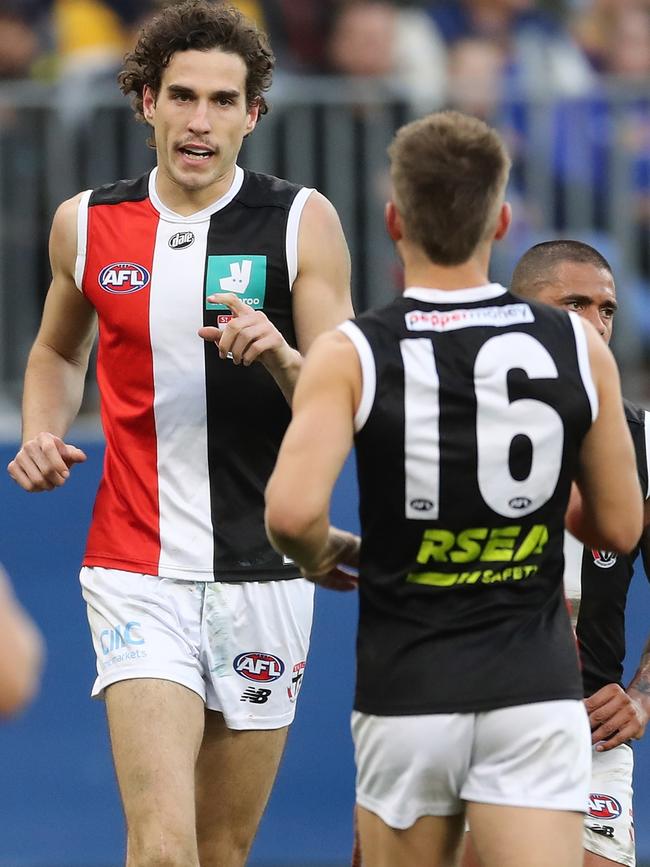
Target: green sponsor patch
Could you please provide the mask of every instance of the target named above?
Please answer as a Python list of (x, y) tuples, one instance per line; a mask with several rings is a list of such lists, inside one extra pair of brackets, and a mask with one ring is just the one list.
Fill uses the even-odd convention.
[(208, 257), (208, 263), (205, 292), (207, 310), (223, 310), (228, 309), (225, 304), (211, 303), (206, 300), (209, 296), (217, 294), (232, 293), (253, 309), (262, 309), (264, 305), (266, 286), (267, 257), (262, 255), (249, 255), (242, 254), (238, 255), (219, 256), (213, 255)]

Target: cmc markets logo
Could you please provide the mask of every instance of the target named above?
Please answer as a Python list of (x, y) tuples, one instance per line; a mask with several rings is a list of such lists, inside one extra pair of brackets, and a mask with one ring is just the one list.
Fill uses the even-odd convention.
[(188, 248), (194, 243), (195, 237), (191, 231), (187, 231), (183, 232), (178, 232), (170, 238), (168, 244), (171, 249), (179, 250)]
[(602, 550), (592, 549), (592, 553), (594, 564), (600, 568), (605, 568), (603, 569), (611, 568), (617, 561), (617, 553)]
[(234, 670), (241, 676), (248, 680), (260, 683), (266, 683), (274, 681), (280, 678), (285, 670), (285, 666), (282, 660), (276, 656), (260, 652), (248, 652), (240, 654), (236, 657), (233, 663)]
[(616, 819), (621, 815), (622, 811), (621, 805), (617, 799), (610, 795), (599, 793), (591, 793), (589, 797), (589, 816), (599, 819)]
[(145, 644), (145, 640), (140, 633), (141, 624), (135, 621), (131, 621), (122, 625), (117, 625), (109, 629), (102, 630), (99, 637), (103, 654), (105, 655), (129, 646), (140, 645)]
[(98, 278), (99, 285), (106, 291), (113, 294), (131, 294), (144, 288), (150, 281), (150, 274), (145, 268), (137, 264), (124, 262), (118, 262), (109, 265), (102, 269)]

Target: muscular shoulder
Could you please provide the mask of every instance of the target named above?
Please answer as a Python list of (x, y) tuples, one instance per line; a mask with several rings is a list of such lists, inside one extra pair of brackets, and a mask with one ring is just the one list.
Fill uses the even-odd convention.
[(53, 270), (60, 268), (66, 271), (73, 272), (77, 246), (77, 223), (79, 206), (83, 193), (79, 194), (63, 202), (58, 208), (53, 219), (50, 236), (50, 254)]

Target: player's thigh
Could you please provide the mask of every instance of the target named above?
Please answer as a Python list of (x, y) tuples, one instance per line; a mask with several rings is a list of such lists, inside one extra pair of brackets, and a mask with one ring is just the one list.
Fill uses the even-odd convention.
[(359, 806), (379, 817), (387, 826), (401, 830), (409, 829), (423, 816), (447, 817), (463, 813), (464, 809), (460, 794), (470, 763), (473, 739), (474, 714), (443, 714), (396, 716), (378, 716), (354, 712), (352, 716), (352, 730), (357, 768), (356, 785), (356, 801)]
[(582, 700), (558, 700), (507, 707), (477, 714), (471, 766), (461, 791), (461, 797), (468, 802), (504, 806), (583, 813), (587, 802), (591, 770), (591, 748), (588, 718)]
[(530, 808), (523, 808), (471, 802), (466, 809), (472, 832), (473, 841), (479, 856), (481, 867), (564, 867), (582, 867), (583, 852), (582, 845), (582, 814), (577, 812)]
[(454, 867), (458, 862), (458, 855), (462, 834), (464, 820), (462, 814), (450, 816), (423, 816), (407, 829), (399, 829), (388, 826), (377, 814), (358, 806), (358, 823), (363, 867), (414, 867), (414, 865), (426, 865), (426, 867)]
[(206, 711), (204, 735), (196, 767), (196, 795), (197, 827), (202, 867), (227, 863), (232, 866), (242, 862), (249, 849), (270, 794), (285, 746), (288, 729), (236, 730), (228, 728), (221, 713)]
[(592, 774), (588, 808), (584, 821), (585, 867), (609, 867), (613, 864), (634, 867), (636, 862), (632, 803), (633, 793), (633, 751), (628, 745), (622, 744), (611, 750), (600, 752), (594, 751), (592, 757)]
[(105, 698), (113, 756), (130, 836), (134, 843), (155, 835), (157, 828), (178, 836), (195, 836), (194, 769), (202, 738), (204, 723), (204, 707), (202, 699), (193, 691), (179, 684), (167, 680), (142, 678), (121, 681), (106, 687)]

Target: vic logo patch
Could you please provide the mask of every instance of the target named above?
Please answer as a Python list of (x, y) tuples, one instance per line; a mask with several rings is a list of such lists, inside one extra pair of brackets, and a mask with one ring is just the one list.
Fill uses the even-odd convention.
[(589, 797), (589, 816), (598, 819), (616, 819), (622, 814), (622, 808), (618, 800), (608, 794), (596, 793), (591, 793)]
[(150, 273), (143, 267), (133, 263), (119, 262), (106, 266), (100, 273), (98, 279), (99, 285), (106, 291), (113, 294), (131, 294), (144, 288), (150, 283)]
[(234, 670), (241, 676), (248, 680), (260, 683), (268, 683), (279, 679), (284, 672), (285, 666), (282, 660), (276, 656), (260, 652), (249, 652), (243, 653), (236, 657), (233, 663)]
[[(205, 293), (206, 298), (214, 294), (227, 293), (234, 293), (245, 303), (254, 309), (262, 309), (264, 305), (266, 286), (267, 256), (242, 254), (233, 256), (209, 256), (206, 278)], [(206, 310), (220, 310), (229, 309), (223, 304), (206, 302)]]

